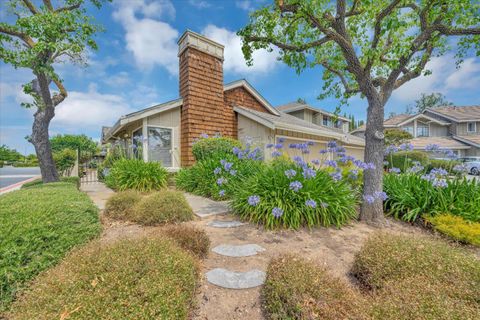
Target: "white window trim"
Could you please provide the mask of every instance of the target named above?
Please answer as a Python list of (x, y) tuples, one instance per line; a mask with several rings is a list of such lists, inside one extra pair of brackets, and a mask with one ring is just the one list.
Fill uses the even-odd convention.
[[(471, 122), (467, 122), (467, 133), (473, 133), (477, 132), (477, 126), (476, 122)], [(472, 131), (469, 130), (469, 125), (472, 123), (474, 124), (474, 130)]]

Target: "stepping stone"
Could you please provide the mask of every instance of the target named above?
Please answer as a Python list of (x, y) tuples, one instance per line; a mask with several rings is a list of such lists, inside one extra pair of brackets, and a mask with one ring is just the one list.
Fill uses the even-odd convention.
[(265, 251), (264, 248), (256, 244), (247, 244), (245, 245), (220, 245), (213, 248), (212, 251), (216, 253), (224, 256), (235, 257), (244, 257), (256, 255), (259, 252)]
[(216, 220), (209, 222), (208, 225), (209, 226), (217, 228), (233, 228), (241, 226), (245, 224), (239, 221), (223, 221)]
[(263, 271), (256, 269), (246, 272), (235, 272), (231, 271), (221, 268), (216, 268), (206, 273), (207, 281), (213, 284), (224, 288), (233, 289), (246, 289), (256, 287), (261, 285), (265, 282), (266, 275)]

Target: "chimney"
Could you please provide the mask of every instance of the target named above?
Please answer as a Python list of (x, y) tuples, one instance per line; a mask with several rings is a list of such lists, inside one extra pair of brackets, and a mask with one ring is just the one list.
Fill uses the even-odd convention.
[(194, 164), (194, 159), (191, 148), (195, 140), (203, 134), (213, 135), (217, 133), (223, 133), (225, 118), (223, 114), (225, 105), (224, 101), (223, 80), (223, 56), (224, 46), (194, 32), (187, 30), (178, 41), (179, 50), (178, 54), (179, 60), (179, 87), (180, 95), (183, 99), (183, 105), (181, 111), (181, 166), (188, 166)]

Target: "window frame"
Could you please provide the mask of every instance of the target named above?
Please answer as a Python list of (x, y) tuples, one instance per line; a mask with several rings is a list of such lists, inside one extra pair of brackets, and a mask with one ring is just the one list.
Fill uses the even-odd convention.
[[(477, 131), (477, 123), (473, 121), (474, 122), (467, 122), (467, 133), (476, 133)], [(473, 124), (474, 126), (474, 130), (471, 131), (470, 129), (470, 125)]]

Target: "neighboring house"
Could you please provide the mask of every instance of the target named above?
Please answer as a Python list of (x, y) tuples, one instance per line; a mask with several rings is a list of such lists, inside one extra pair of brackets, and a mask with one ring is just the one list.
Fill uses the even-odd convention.
[(310, 153), (313, 160), (319, 150), (325, 148), (328, 141), (335, 140), (345, 147), (348, 154), (363, 160), (364, 139), (353, 136), (343, 131), (309, 122), (283, 112), (275, 108), (245, 80), (239, 80), (223, 85), (223, 46), (194, 32), (186, 31), (179, 40), (179, 78), (180, 98), (131, 113), (121, 117), (112, 127), (102, 127), (102, 142), (120, 144), (146, 161), (160, 161), (165, 167), (174, 168), (191, 165), (195, 162), (191, 150), (193, 143), (203, 134), (213, 135), (218, 134), (239, 139), (250, 138), (255, 145), (263, 149), (266, 160), (271, 156), (271, 150), (266, 149), (266, 144), (277, 142), (279, 138), (284, 138), (286, 151), (292, 155), (294, 151), (287, 148), (289, 144), (304, 141), (312, 141), (316, 143)]
[[(421, 113), (414, 115), (409, 115), (403, 114), (392, 117), (384, 121), (384, 128), (399, 128), (411, 133), (414, 138), (410, 141), (413, 145), (415, 149), (422, 150), (429, 144), (438, 144), (441, 148), (453, 150), (458, 156), (480, 156), (480, 106), (465, 106), (457, 107), (447, 106), (449, 107), (429, 108)], [(365, 132), (365, 126), (361, 126), (350, 133), (357, 136), (363, 137)]]

